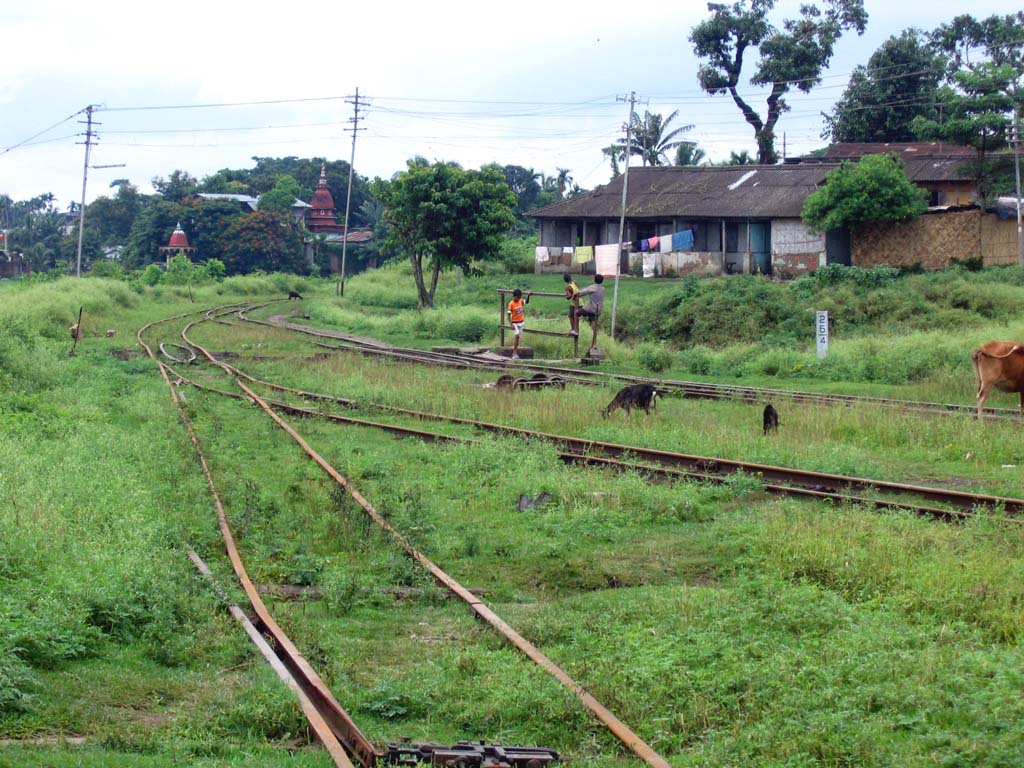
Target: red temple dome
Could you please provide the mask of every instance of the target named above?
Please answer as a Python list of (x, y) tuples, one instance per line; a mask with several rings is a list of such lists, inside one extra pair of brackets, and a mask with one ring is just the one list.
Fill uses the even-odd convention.
[(172, 248), (181, 248), (186, 249), (190, 247), (188, 239), (179, 222), (171, 236), (167, 247)]

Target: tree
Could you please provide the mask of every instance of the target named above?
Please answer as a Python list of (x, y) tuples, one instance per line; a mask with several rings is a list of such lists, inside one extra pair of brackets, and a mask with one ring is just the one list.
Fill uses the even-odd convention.
[(946, 68), (947, 59), (925, 43), (923, 34), (915, 29), (907, 29), (898, 36), (892, 36), (873, 53), (866, 66), (857, 66), (843, 95), (835, 105), (830, 115), (824, 115), (826, 125), (821, 136), (835, 142), (910, 142), (918, 138), (909, 125), (916, 116), (932, 119), (938, 117), (936, 103), (939, 86)]
[[(630, 156), (640, 156), (643, 166), (657, 166), (671, 164), (668, 159), (668, 152), (688, 143), (675, 138), (692, 129), (694, 125), (686, 125), (669, 131), (668, 126), (678, 115), (677, 109), (666, 118), (659, 114), (645, 111), (643, 116), (634, 113), (630, 124), (631, 138), (629, 152)], [(625, 142), (620, 142), (603, 149), (604, 154), (612, 161), (613, 177), (618, 175), (618, 162), (625, 160), (626, 152)]]
[(175, 170), (167, 180), (162, 177), (155, 177), (150, 181), (154, 189), (164, 200), (171, 202), (179, 202), (189, 197), (198, 190), (198, 181), (185, 171)]
[(557, 174), (556, 181), (557, 190), (560, 198), (564, 198), (567, 188), (570, 188), (573, 183), (573, 179), (570, 169), (564, 168), (556, 167)]
[(291, 217), (293, 207), (301, 192), (298, 182), (291, 175), (281, 175), (272, 189), (262, 194), (259, 199), (259, 210), (279, 213)]
[[(478, 171), (465, 171), (455, 164), (440, 162), (425, 167), (409, 162), (407, 169), (388, 181), (378, 180), (374, 185), (375, 194), (385, 207), (385, 216), (390, 227), (385, 246), (408, 257), (413, 268), (420, 308), (432, 307), (440, 270), (456, 267), (474, 273), (473, 260), (497, 258), (502, 237), (515, 222), (516, 198), (499, 168), (490, 165)], [(424, 273), (430, 270), (429, 281)]]
[(134, 220), (143, 207), (143, 197), (136, 188), (125, 179), (117, 187), (117, 192), (113, 198), (101, 196), (87, 205), (85, 218), (86, 224), (86, 233), (95, 232), (102, 246), (123, 245), (128, 240)]
[(679, 166), (690, 166), (703, 164), (706, 159), (706, 153), (697, 146), (696, 142), (680, 142), (677, 147), (674, 165)]
[(669, 131), (668, 126), (678, 115), (678, 110), (673, 111), (667, 118), (645, 110), (642, 118), (634, 113), (632, 130), (634, 135), (631, 153), (641, 157), (642, 165), (658, 166), (668, 164), (668, 152), (684, 144), (683, 140), (674, 140), (678, 136), (693, 129), (693, 125), (685, 125)]
[(942, 25), (931, 34), (932, 44), (950, 57), (946, 87), (939, 90), (940, 120), (931, 120), (921, 117), (911, 125), (921, 139), (935, 139), (973, 146), (977, 152), (976, 159), (967, 165), (976, 181), (979, 198), (983, 201), (1002, 191), (1011, 189), (1011, 154), (997, 152), (1006, 146), (1014, 109), (1019, 115), (1024, 107), (1021, 79), (1024, 75), (1024, 12), (1003, 16), (995, 15), (979, 21), (968, 15), (957, 16), (950, 24)]
[(939, 93), (942, 116), (941, 121), (920, 116), (912, 120), (911, 127), (921, 139), (942, 141), (955, 144), (974, 147), (977, 153), (975, 160), (965, 164), (972, 171), (980, 200), (987, 200), (991, 196), (993, 176), (998, 170), (998, 159), (993, 160), (992, 153), (1007, 146), (1013, 105), (1009, 90), (1015, 75), (1013, 67), (986, 62), (971, 70), (963, 70), (953, 75), (957, 87), (944, 86)]
[(902, 162), (894, 155), (866, 155), (856, 162), (845, 162), (827, 175), (825, 185), (806, 198), (801, 218), (814, 230), (820, 232), (849, 228), (856, 229), (870, 223), (910, 220), (927, 210), (927, 191), (917, 187), (907, 179)]
[(219, 236), (222, 260), (229, 274), (244, 274), (254, 271), (303, 273), (309, 271), (304, 256), (304, 249), (301, 235), (290, 225), (289, 216), (275, 212), (257, 211), (251, 214), (240, 216), (232, 220)]
[[(768, 23), (767, 16), (777, 0), (738, 0), (730, 6), (722, 3), (707, 3), (712, 16), (692, 29), (690, 39), (698, 57), (707, 61), (698, 72), (698, 80), (702, 88), (710, 94), (730, 94), (746, 120), (753, 127), (757, 143), (759, 163), (775, 163), (778, 158), (774, 145), (776, 123), (788, 107), (783, 97), (793, 86), (806, 94), (821, 81), (821, 73), (831, 59), (836, 43), (844, 31), (855, 29), (860, 35), (864, 30), (868, 19), (861, 0), (824, 0), (824, 13), (816, 5), (801, 4), (800, 18), (784, 20), (782, 32)], [(761, 57), (750, 83), (771, 86), (763, 119), (737, 92), (746, 52), (755, 46)]]

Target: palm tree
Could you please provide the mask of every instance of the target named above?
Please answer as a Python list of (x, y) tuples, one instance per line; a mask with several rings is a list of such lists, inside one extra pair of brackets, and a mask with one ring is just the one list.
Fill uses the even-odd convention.
[(613, 179), (620, 175), (619, 162), (624, 161), (625, 157), (625, 144), (613, 144), (602, 149), (602, 153), (610, 160), (612, 171), (612, 177)]
[(697, 146), (696, 142), (680, 142), (677, 147), (674, 165), (679, 166), (692, 166), (702, 164), (706, 158), (706, 153)]
[(557, 174), (556, 181), (557, 188), (560, 198), (564, 198), (566, 188), (572, 184), (573, 180), (570, 169), (556, 167)]
[(635, 137), (635, 143), (631, 150), (631, 154), (640, 154), (643, 165), (659, 166), (669, 164), (668, 157), (669, 151), (678, 147), (685, 142), (673, 139), (692, 129), (694, 125), (686, 125), (669, 131), (668, 126), (678, 115), (678, 110), (674, 110), (667, 118), (645, 111), (643, 118), (634, 114), (632, 127)]
[(729, 159), (721, 163), (721, 165), (727, 166), (756, 164), (757, 160), (752, 156), (748, 150), (744, 149), (739, 152), (731, 151)]

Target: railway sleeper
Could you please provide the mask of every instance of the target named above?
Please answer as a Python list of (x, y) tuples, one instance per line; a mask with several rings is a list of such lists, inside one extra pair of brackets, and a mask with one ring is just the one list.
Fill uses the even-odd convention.
[(389, 742), (382, 756), (382, 761), (390, 765), (413, 766), (423, 764), (456, 768), (537, 768), (558, 762), (562, 759), (557, 751), (542, 747), (505, 746), (500, 744), (487, 744), (482, 741), (477, 742), (461, 741), (452, 746), (430, 743), (417, 743), (404, 741), (399, 743)]

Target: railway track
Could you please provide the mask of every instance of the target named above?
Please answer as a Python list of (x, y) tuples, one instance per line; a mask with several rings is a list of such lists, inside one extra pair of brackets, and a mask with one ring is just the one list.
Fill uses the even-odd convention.
[[(245, 322), (287, 329), (317, 338), (330, 339), (337, 343), (315, 342), (317, 346), (418, 364), (505, 372), (525, 371), (556, 376), (567, 382), (580, 384), (627, 383), (649, 383), (668, 393), (687, 398), (722, 400), (737, 400), (762, 403), (771, 400), (808, 404), (851, 407), (864, 406), (932, 415), (950, 415), (973, 416), (978, 412), (976, 406), (959, 403), (942, 403), (856, 395), (826, 394), (787, 389), (763, 388), (680, 380), (662, 379), (555, 365), (484, 359), (474, 355), (445, 353), (398, 347), (370, 341), (342, 333), (325, 331), (279, 319), (274, 321), (260, 320), (248, 316), (247, 312), (260, 307), (253, 306), (233, 313)], [(1018, 419), (1020, 415), (1017, 409), (985, 407), (982, 411), (987, 418)]]
[[(307, 399), (330, 402), (350, 408), (359, 407), (422, 420), (470, 427), (475, 431), (519, 438), (541, 440), (558, 445), (562, 461), (646, 474), (667, 479), (679, 478), (720, 483), (739, 473), (757, 478), (766, 491), (790, 496), (831, 500), (835, 502), (865, 504), (887, 509), (895, 509), (947, 520), (963, 520), (980, 508), (1003, 511), (1016, 524), (1024, 520), (1016, 517), (1024, 512), (1024, 499), (887, 481), (669, 451), (548, 433), (505, 425), (430, 413), (375, 403), (358, 403), (351, 399), (291, 388), (258, 379), (215, 357), (187, 337), (189, 325), (182, 333), (183, 340), (203, 353), (209, 361), (253, 384)], [(433, 441), (454, 441), (460, 438), (383, 422), (329, 414), (275, 400), (274, 406), (302, 416), (324, 416), (335, 421), (385, 430), (395, 434)]]
[[(390, 744), (384, 752), (375, 749), (303, 656), (271, 616), (246, 571), (239, 554), (213, 478), (197, 436), (170, 375), (178, 374), (156, 357), (143, 335), (156, 324), (189, 316), (181, 315), (144, 326), (136, 333), (140, 345), (156, 363), (199, 458), (216, 509), (225, 546), (237, 578), (244, 589), (257, 620), (248, 625), (244, 613), (236, 607), (231, 613), (242, 623), (272, 666), (295, 692), (314, 731), (339, 768), (353, 768), (352, 758), (364, 768), (372, 768), (380, 761), (412, 766), (422, 762), (466, 768), (477, 766), (492, 768), (539, 768), (559, 760), (559, 753), (543, 748), (520, 748), (462, 742), (449, 747), (433, 744)], [(341, 473), (320, 456), (272, 407), (201, 346), (189, 344), (231, 376), (247, 397), (258, 406), (301, 447), (303, 451), (343, 488), (407, 555), (427, 570), (440, 585), (465, 602), (472, 612), (495, 629), (545, 671), (573, 693), (599, 721), (638, 757), (654, 768), (670, 768), (669, 763), (556, 664), (497, 615), (485, 603), (412, 546)], [(192, 561), (207, 575), (208, 571), (197, 554)], [(215, 312), (204, 312), (204, 320), (213, 320)], [(181, 337), (187, 341), (185, 329)]]
[[(437, 745), (389, 745), (388, 750), (376, 750), (270, 616), (244, 570), (197, 437), (191, 427), (172, 378), (218, 394), (243, 399), (257, 405), (307, 453), (339, 485), (345, 489), (406, 554), (426, 569), (437, 581), (571, 691), (611, 731), (639, 757), (654, 767), (667, 768), (668, 764), (589, 693), (502, 620), (481, 601), (419, 552), (373, 508), (349, 481), (315, 452), (280, 414), (323, 418), (429, 441), (467, 441), (472, 439), (324, 411), (262, 396), (254, 388), (268, 388), (305, 401), (314, 400), (351, 408), (363, 408), (415, 419), (469, 427), (478, 432), (549, 441), (557, 445), (561, 460), (622, 471), (635, 471), (656, 478), (722, 482), (739, 471), (758, 477), (767, 492), (871, 505), (949, 520), (964, 520), (981, 507), (1006, 511), (1009, 523), (1020, 524), (1024, 500), (911, 485), (670, 452), (538, 432), (509, 426), (416, 411), (292, 388), (258, 379), (217, 357), (188, 337), (189, 330), (201, 322), (222, 322), (225, 314), (245, 315), (245, 305), (236, 304), (158, 321), (167, 322), (202, 315), (186, 324), (178, 342), (160, 344), (163, 355), (179, 365), (191, 362), (194, 352), (224, 373), (241, 391), (222, 390), (189, 379), (156, 357), (142, 335), (157, 322), (139, 329), (138, 341), (156, 362), (200, 458), (214, 501), (228, 553), (254, 614), (253, 629), (263, 637), (270, 653), (268, 660), (295, 691), (315, 733), (338, 766), (372, 765), (381, 759), (407, 764), (426, 759), (469, 765), (484, 764), (533, 768), (559, 759), (556, 752), (540, 749), (494, 753), (491, 746), (464, 743), (451, 748)], [(360, 352), (381, 347), (352, 344)], [(170, 349), (185, 351), (186, 357), (169, 353)]]

